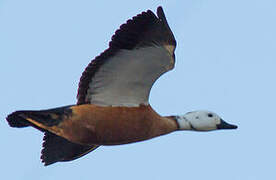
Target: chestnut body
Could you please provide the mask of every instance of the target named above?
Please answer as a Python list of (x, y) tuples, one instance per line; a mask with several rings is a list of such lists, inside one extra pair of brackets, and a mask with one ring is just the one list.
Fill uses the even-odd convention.
[[(152, 138), (160, 135), (169, 133), (178, 129), (175, 120), (166, 117), (162, 117), (155, 112), (149, 105), (141, 105), (138, 107), (106, 107), (89, 104), (85, 105), (81, 105), (69, 107), (72, 111), (71, 115), (62, 117), (64, 119), (57, 126), (47, 127), (43, 127), (50, 131), (71, 141), (79, 144), (92, 145), (90, 144), (105, 145), (110, 145), (123, 144), (140, 141)], [(43, 126), (43, 125), (38, 124), (38, 126)]]

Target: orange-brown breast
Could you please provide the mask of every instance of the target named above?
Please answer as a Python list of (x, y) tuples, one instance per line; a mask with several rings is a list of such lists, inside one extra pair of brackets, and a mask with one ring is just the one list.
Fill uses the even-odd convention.
[(63, 123), (59, 124), (57, 128), (61, 129), (60, 133), (59, 135), (64, 137), (73, 142), (83, 144), (88, 144), (109, 145), (130, 143), (148, 139), (164, 134), (174, 131), (177, 127), (175, 122), (172, 119), (161, 117), (149, 106), (142, 105), (138, 107), (105, 107), (88, 104), (83, 105), (72, 106), (72, 115), (64, 119)]

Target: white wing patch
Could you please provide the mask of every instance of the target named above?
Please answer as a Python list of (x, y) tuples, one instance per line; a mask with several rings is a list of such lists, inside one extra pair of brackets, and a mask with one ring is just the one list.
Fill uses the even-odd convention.
[(86, 100), (92, 104), (96, 104), (104, 106), (138, 106), (141, 104), (148, 104), (148, 101), (150, 90), (154, 82), (164, 73), (173, 68), (174, 64), (174, 60), (169, 51), (162, 46), (153, 46), (130, 50), (121, 50), (107, 60), (95, 74), (93, 78), (93, 82), (90, 83), (86, 98)]

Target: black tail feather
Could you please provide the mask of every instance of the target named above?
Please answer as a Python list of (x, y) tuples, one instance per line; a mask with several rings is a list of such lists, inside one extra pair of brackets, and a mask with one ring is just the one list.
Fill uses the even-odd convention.
[(32, 126), (38, 128), (26, 119), (28, 118), (32, 119), (35, 121), (44, 125), (49, 126), (53, 126), (59, 124), (63, 119), (63, 117), (72, 115), (71, 114), (71, 110), (70, 107), (72, 106), (63, 106), (65, 107), (61, 107), (52, 109), (45, 110), (29, 111), (17, 111), (9, 115), (8, 115), (6, 119), (11, 127), (15, 127), (19, 128), (23, 127)]
[[(34, 114), (39, 114), (40, 111), (17, 111), (7, 116), (6, 121), (7, 119), (8, 123), (11, 127), (20, 128), (26, 127), (30, 126), (35, 128), (43, 132), (47, 131), (46, 130), (39, 127), (25, 119), (28, 118), (34, 118), (33, 115)], [(35, 119), (37, 120), (36, 116)]]
[(15, 127), (19, 128), (26, 127), (31, 125), (32, 124), (28, 122), (22, 115), (28, 112), (29, 111), (17, 111), (15, 112), (11, 113), (13, 114), (8, 115), (6, 119), (8, 122), (8, 123), (11, 127)]

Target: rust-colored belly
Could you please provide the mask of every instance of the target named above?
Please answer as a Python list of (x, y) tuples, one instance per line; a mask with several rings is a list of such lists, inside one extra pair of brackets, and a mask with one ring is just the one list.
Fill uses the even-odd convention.
[(150, 106), (130, 107), (104, 107), (93, 105), (80, 105), (71, 107), (72, 111), (72, 116), (65, 120), (61, 128), (64, 129), (64, 135), (67, 139), (77, 143), (86, 144), (110, 145), (130, 143), (148, 139), (153, 137), (157, 135), (153, 129), (156, 128), (156, 124), (161, 118)]

